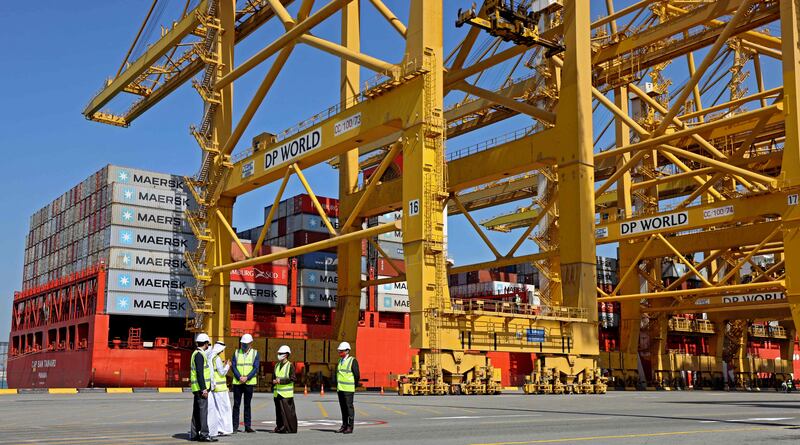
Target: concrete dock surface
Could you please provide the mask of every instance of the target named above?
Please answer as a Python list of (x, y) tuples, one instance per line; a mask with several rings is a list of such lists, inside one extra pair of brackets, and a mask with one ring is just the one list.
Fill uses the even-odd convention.
[[(241, 433), (219, 439), (219, 443), (242, 444), (285, 443), (295, 445), (340, 442), (351, 444), (483, 444), (502, 445), (543, 444), (672, 444), (676, 443), (712, 445), (800, 443), (800, 393), (691, 392), (612, 392), (606, 395), (532, 396), (513, 392), (495, 396), (402, 397), (393, 394), (361, 393), (356, 394), (356, 422), (354, 435), (343, 436), (333, 433), (341, 424), (336, 394), (296, 396), (299, 431), (296, 435), (271, 434), (274, 425), (274, 407), (271, 393), (256, 394), (253, 400), (253, 425), (257, 434)], [(131, 394), (81, 393), (77, 394), (25, 394), (0, 396), (0, 444), (178, 444), (187, 442), (192, 402), (192, 394), (135, 393)]]

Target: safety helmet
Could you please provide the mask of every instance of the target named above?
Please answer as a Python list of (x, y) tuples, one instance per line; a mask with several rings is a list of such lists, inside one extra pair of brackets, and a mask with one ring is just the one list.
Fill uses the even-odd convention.
[(206, 343), (210, 342), (210, 339), (208, 335), (204, 333), (199, 333), (201, 334), (198, 334), (195, 341), (197, 342), (195, 343)]
[(277, 352), (279, 354), (291, 354), (291, 351), (289, 346), (287, 345), (281, 345)]
[(249, 334), (244, 334), (241, 338), (240, 342), (242, 343), (249, 344), (253, 342), (253, 339), (251, 335)]
[(350, 350), (351, 348), (349, 343), (345, 341), (346, 342), (341, 342), (338, 347), (337, 350), (341, 351)]

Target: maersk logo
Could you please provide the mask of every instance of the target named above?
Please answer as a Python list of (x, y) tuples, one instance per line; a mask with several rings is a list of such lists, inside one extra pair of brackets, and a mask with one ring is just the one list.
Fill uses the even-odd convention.
[(273, 300), (278, 299), (277, 290), (269, 289), (259, 289), (241, 288), (235, 287), (231, 290), (234, 296), (248, 296), (254, 298), (268, 298)]
[(150, 235), (137, 235), (136, 238), (137, 243), (146, 244), (151, 244), (167, 246), (174, 247), (187, 247), (187, 240), (176, 237), (166, 237)]
[(126, 274), (120, 274), (118, 277), (118, 283), (120, 287), (128, 288), (131, 284), (131, 279), (130, 275)]
[(177, 311), (184, 312), (186, 311), (186, 302), (179, 302), (164, 300), (148, 301), (150, 300), (134, 300), (134, 308), (139, 309), (164, 310), (173, 312)]
[(133, 201), (136, 199), (136, 195), (133, 189), (128, 188), (124, 188), (122, 191), (122, 198), (127, 201)]
[(309, 218), (309, 226), (313, 228), (316, 228), (318, 225), (318, 220), (317, 222), (316, 218)]
[(186, 281), (176, 280), (165, 280), (145, 278), (135, 278), (135, 285), (138, 287), (149, 287), (153, 288), (176, 289), (183, 289), (186, 285)]
[(393, 302), (391, 297), (384, 297), (384, 307), (388, 307), (386, 308), (392, 307), (392, 304)]
[(116, 299), (116, 309), (120, 311), (128, 311), (130, 308), (130, 300), (128, 296), (118, 296)]
[(132, 244), (134, 240), (134, 236), (133, 231), (129, 230), (120, 230), (119, 233), (119, 243), (128, 245)]
[(392, 283), (384, 284), (383, 286), (383, 290), (386, 291), (406, 291), (408, 290), (406, 282), (398, 282), (396, 283)]
[(121, 183), (128, 183), (130, 180), (130, 175), (128, 171), (124, 170), (119, 170), (117, 174), (117, 181)]
[(312, 302), (317, 300), (317, 294), (314, 292), (309, 292), (309, 301), (313, 301)]
[(134, 216), (135, 214), (133, 210), (128, 208), (122, 208), (120, 212), (121, 219), (126, 222), (131, 222), (134, 220)]
[(316, 283), (316, 279), (315, 274), (311, 273), (308, 273), (307, 276), (307, 282), (311, 284), (312, 284)]
[[(137, 255), (135, 258), (135, 264), (138, 266), (149, 266), (161, 268), (181, 269), (188, 269), (188, 264), (179, 258), (162, 258), (142, 256)], [(133, 256), (125, 252), (123, 255), (123, 263), (127, 265), (132, 262)]]
[(127, 252), (123, 252), (122, 255), (122, 260), (123, 265), (128, 266), (132, 265), (133, 259), (133, 258), (131, 254)]

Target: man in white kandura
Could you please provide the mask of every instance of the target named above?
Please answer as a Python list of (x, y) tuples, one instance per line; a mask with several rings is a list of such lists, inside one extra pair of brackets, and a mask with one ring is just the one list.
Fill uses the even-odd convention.
[(211, 383), (212, 390), (208, 402), (208, 421), (209, 435), (213, 437), (233, 434), (233, 429), (231, 405), (227, 383), (226, 376), (231, 366), (230, 360), (224, 362), (220, 356), (225, 349), (224, 342), (218, 341), (213, 347), (209, 349), (208, 358), (208, 364), (211, 369), (212, 378)]

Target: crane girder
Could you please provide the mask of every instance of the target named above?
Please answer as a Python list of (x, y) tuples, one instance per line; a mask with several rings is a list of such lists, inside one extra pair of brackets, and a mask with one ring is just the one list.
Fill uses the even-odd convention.
[[(191, 11), (158, 40), (149, 47), (147, 51), (129, 65), (120, 75), (108, 82), (104, 87), (89, 103), (83, 113), (85, 118), (127, 127), (137, 118), (175, 90), (195, 76), (206, 66), (205, 62), (188, 50), (182, 56), (186, 63), (173, 68), (168, 75), (159, 77), (160, 83), (152, 88), (141, 85), (150, 75), (164, 70), (158, 64), (168, 52), (177, 50), (189, 34), (200, 38), (206, 34), (198, 15), (207, 8), (207, 0), (204, 0)], [(235, 39), (236, 44), (249, 36), (262, 25), (274, 17), (274, 12), (268, 5), (258, 9), (243, 11), (238, 14)], [(122, 92), (134, 94), (141, 96), (129, 109), (119, 116), (99, 111)], [(295, 0), (280, 0), (285, 7)]]
[[(705, 311), (717, 320), (750, 311), (760, 317), (800, 319), (799, 261), (793, 258), (799, 239), (800, 136), (795, 117), (798, 105), (798, 3), (769, 0), (728, 0), (696, 2), (641, 1), (615, 12), (613, 0), (608, 2), (608, 16), (590, 23), (588, 0), (552, 1), (541, 11), (490, 1), (458, 18), (473, 26), (445, 64), (441, 43), (444, 1), (411, 0), (408, 28), (384, 5), (376, 5), (407, 45), (398, 66), (361, 54), (358, 6), (350, 0), (332, 0), (312, 14), (313, 1), (304, 0), (296, 19), (283, 8), (251, 5), (226, 26), (236, 29), (225, 50), (231, 61), (227, 66), (212, 52), (189, 49), (166, 64), (163, 57), (196, 36), (210, 43), (216, 19), (204, 0), (93, 98), (83, 113), (91, 119), (123, 127), (211, 64), (220, 70), (196, 83), (210, 116), (194, 134), (207, 156), (199, 174), (217, 186), (209, 204), (229, 230), (234, 198), (267, 185), (295, 174), (312, 195), (302, 170), (327, 161), (340, 169), (340, 199), (351, 223), (402, 208), (406, 276), (411, 292), (412, 345), (421, 349), (414, 379), (432, 378), (434, 392), (442, 391), (442, 374), (461, 367), (492, 372), (478, 351), (531, 351), (538, 346), (545, 362), (573, 376), (577, 366), (594, 366), (597, 349), (597, 302), (622, 302), (620, 368), (637, 374), (639, 330), (643, 314), (651, 314), (653, 368), (658, 375), (677, 365), (666, 351), (667, 316), (678, 311)], [(342, 85), (360, 85), (359, 66), (378, 71), (380, 78), (363, 89), (343, 87), (339, 104), (228, 159), (296, 42), (309, 40), (342, 59)], [(450, 199), (449, 215), (465, 215), (495, 256), (492, 261), (449, 268), (452, 273), (533, 262), (546, 279), (539, 292), (547, 308), (562, 308), (560, 315), (498, 306), (483, 314), (485, 307), (449, 297), (442, 211)], [(358, 287), (376, 280), (358, 280), (354, 232), (330, 227), (334, 240), (314, 246), (339, 246), (346, 276), (340, 279), (335, 338), (350, 340), (356, 330)], [(213, 108), (231, 106), (231, 82), (279, 51), (283, 59), (272, 67), (236, 128)], [(527, 229), (508, 254), (501, 254), (470, 216), (471, 211), (532, 198), (531, 206), (483, 222), (485, 228)], [(232, 46), (277, 14), (287, 30), (245, 63), (233, 67)], [(458, 150), (452, 145), (455, 138), (520, 115), (519, 111), (542, 120), (518, 131)], [(595, 248), (617, 243), (622, 277), (613, 292), (595, 288)], [(217, 325), (227, 299), (223, 274), (233, 266), (223, 259), (208, 268), (220, 285), (202, 311)], [(342, 9), (343, 42), (339, 45), (305, 33)], [(712, 64), (724, 65), (725, 50), (734, 55), (727, 87), (711, 102)], [(766, 85), (759, 54), (784, 65), (785, 88)], [(610, 112), (614, 138), (593, 135), (593, 100)], [(689, 74), (687, 87), (671, 93), (668, 66), (685, 57)], [(102, 109), (122, 92), (139, 99), (126, 114), (115, 115)], [(658, 274), (662, 261), (684, 264), (690, 271), (671, 284)], [(764, 290), (786, 296), (752, 304), (722, 298)], [(394, 156), (403, 156), (403, 171), (399, 178), (381, 177)], [(516, 45), (494, 41), (475, 49), (480, 27)], [(481, 97), (468, 96), (446, 109), (443, 98), (459, 89)], [(549, 333), (542, 345), (532, 345), (524, 333), (543, 328)], [(513, 257), (524, 240), (534, 239), (540, 252)], [(756, 28), (780, 21), (783, 40)], [(358, 172), (379, 164), (379, 173), (359, 184)], [(544, 42), (550, 50), (565, 50), (557, 57), (525, 46)], [(484, 73), (511, 68), (503, 83)], [(744, 282), (741, 268), (753, 263), (752, 282)], [(511, 80), (521, 66), (532, 70), (531, 75)], [(701, 287), (676, 288), (691, 276)], [(230, 137), (214, 141), (215, 129), (222, 128)], [(756, 84), (759, 92), (748, 97), (746, 81)], [(755, 263), (753, 258), (774, 256), (773, 264)], [(693, 262), (687, 254), (701, 254), (704, 262)], [(754, 79), (747, 71), (751, 60), (757, 72)], [(271, 257), (258, 257), (245, 264), (250, 265)], [(639, 84), (648, 75), (652, 85)], [(695, 67), (696, 53), (704, 59)]]

